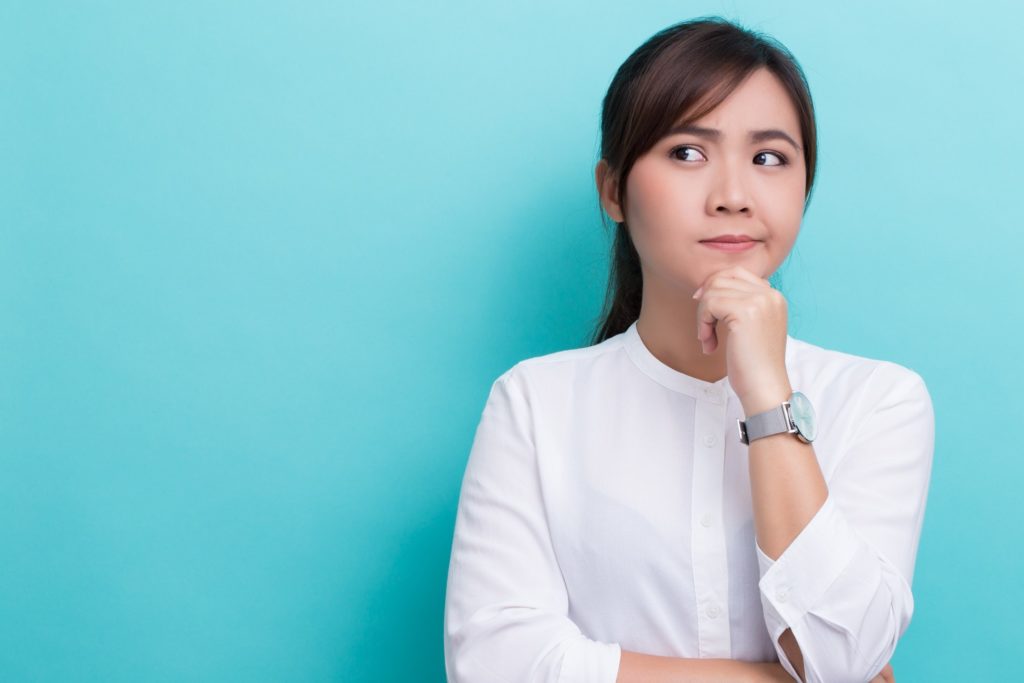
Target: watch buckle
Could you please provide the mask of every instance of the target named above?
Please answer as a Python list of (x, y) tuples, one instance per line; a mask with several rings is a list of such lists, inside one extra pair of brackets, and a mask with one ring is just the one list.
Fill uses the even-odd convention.
[(739, 438), (740, 442), (746, 445), (749, 445), (745, 423), (741, 420), (737, 418), (737, 425), (739, 433)]

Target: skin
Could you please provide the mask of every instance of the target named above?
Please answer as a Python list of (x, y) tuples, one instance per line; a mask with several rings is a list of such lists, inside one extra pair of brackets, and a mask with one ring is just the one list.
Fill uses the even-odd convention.
[[(721, 131), (716, 139), (689, 132), (668, 134), (636, 161), (627, 178), (625, 211), (618, 201), (618, 179), (603, 158), (596, 167), (595, 176), (603, 208), (617, 222), (626, 222), (640, 258), (643, 281), (642, 307), (636, 327), (647, 348), (661, 361), (680, 372), (710, 382), (728, 376), (747, 416), (779, 405), (792, 391), (784, 361), (788, 318), (786, 298), (766, 281), (790, 253), (801, 227), (806, 191), (806, 171), (797, 112), (781, 82), (767, 69), (756, 70), (717, 107), (694, 124)], [(822, 505), (828, 491), (811, 447), (791, 435), (779, 434), (750, 443), (751, 477), (758, 545), (775, 560)], [(778, 662), (756, 663), (727, 660), (676, 659), (623, 651), (617, 683), (636, 681), (784, 681), (792, 679)], [(759, 242), (749, 250), (731, 253), (708, 248), (699, 241), (724, 234), (747, 234)], [(803, 661), (796, 638), (788, 628), (778, 642), (803, 679)], [(776, 129), (789, 136), (751, 142), (750, 130)], [(869, 683), (896, 683), (892, 667), (888, 665)], [(791, 500), (781, 508), (777, 500)]]

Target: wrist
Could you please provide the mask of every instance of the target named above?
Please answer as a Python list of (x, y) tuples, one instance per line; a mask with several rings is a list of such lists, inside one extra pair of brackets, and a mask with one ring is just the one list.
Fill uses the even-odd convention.
[(787, 381), (760, 388), (741, 398), (741, 402), (745, 416), (748, 417), (777, 407), (790, 398), (793, 392), (792, 387)]

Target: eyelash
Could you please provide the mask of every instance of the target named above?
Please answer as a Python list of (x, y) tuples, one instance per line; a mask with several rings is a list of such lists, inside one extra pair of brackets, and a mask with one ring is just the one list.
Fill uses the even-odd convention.
[[(773, 166), (780, 167), (785, 166), (789, 164), (789, 161), (786, 156), (778, 152), (769, 150), (765, 150), (757, 154), (771, 154), (776, 156), (780, 159), (780, 163)], [(673, 148), (669, 153), (670, 157), (674, 158), (677, 152), (684, 149), (692, 149), (697, 151), (701, 151), (697, 148), (690, 145), (680, 145)], [(772, 167), (771, 165), (763, 164), (759, 164), (759, 165)]]

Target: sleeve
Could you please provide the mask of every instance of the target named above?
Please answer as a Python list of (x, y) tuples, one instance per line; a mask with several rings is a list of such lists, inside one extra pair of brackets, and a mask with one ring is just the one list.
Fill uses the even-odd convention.
[(934, 447), (934, 412), (928, 389), (919, 374), (903, 366), (883, 361), (869, 379), (864, 400), (872, 409), (855, 428), (830, 482), (828, 498), (812, 519), (776, 560), (770, 559), (755, 542), (760, 574), (759, 588), (766, 624), (781, 663), (795, 680), (800, 679), (777, 639), (789, 627), (801, 649), (806, 683), (868, 683), (893, 656), (898, 641), (908, 626), (914, 609), (911, 585), (928, 492)]
[(477, 428), (462, 483), (457, 512), (446, 591), (444, 619), (444, 652), (449, 683), (615, 683), (621, 652), (618, 644), (590, 640), (568, 616), (568, 599), (565, 584), (553, 550), (543, 502), (526, 398), (511, 369), (494, 382)]

